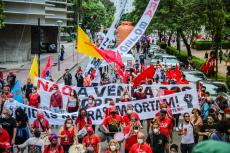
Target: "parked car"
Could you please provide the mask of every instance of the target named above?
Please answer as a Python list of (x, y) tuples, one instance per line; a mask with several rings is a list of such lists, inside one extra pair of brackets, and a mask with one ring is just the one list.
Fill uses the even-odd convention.
[(202, 85), (206, 87), (206, 91), (210, 93), (211, 97), (215, 98), (214, 99), (218, 96), (221, 95), (225, 97), (227, 99), (228, 99), (229, 102), (230, 98), (230, 92), (227, 86), (224, 82), (216, 81), (201, 81), (202, 84), (204, 84)]
[(170, 67), (168, 66), (175, 67), (176, 65), (180, 66), (180, 63), (175, 56), (169, 55), (163, 55), (162, 58), (161, 62), (160, 62), (162, 66), (163, 66)]
[(160, 51), (160, 46), (153, 44), (152, 45), (151, 44), (148, 52), (148, 56), (151, 57), (156, 53), (159, 51)]
[(198, 81), (207, 80), (207, 77), (204, 75), (205, 74), (200, 71), (183, 71), (183, 73), (186, 77), (186, 78), (188, 81), (196, 83)]
[(155, 64), (153, 65), (157, 64), (157, 61), (161, 62), (162, 60), (162, 56), (166, 55), (167, 54), (157, 53), (155, 54), (154, 55), (154, 56), (151, 61), (151, 64)]

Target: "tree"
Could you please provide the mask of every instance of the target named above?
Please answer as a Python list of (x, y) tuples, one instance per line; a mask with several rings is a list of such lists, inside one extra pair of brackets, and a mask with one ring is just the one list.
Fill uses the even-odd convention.
[(108, 0), (100, 0), (104, 6), (106, 10), (105, 19), (104, 25), (105, 27), (109, 27), (111, 24), (114, 18), (115, 11), (116, 9), (114, 5), (115, 4)]
[(3, 21), (4, 17), (3, 13), (4, 9), (4, 5), (2, 0), (0, 0), (0, 29), (4, 28), (3, 27)]

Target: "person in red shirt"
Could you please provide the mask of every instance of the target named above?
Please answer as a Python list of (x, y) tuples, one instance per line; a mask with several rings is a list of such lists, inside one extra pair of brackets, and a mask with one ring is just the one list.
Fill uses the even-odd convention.
[(146, 99), (147, 97), (143, 91), (143, 87), (141, 86), (140, 85), (134, 93), (133, 97), (137, 100)]
[(134, 113), (132, 104), (128, 104), (127, 107), (127, 112), (123, 117), (124, 122), (125, 126), (129, 125), (131, 120), (131, 117), (134, 116), (137, 120), (140, 125), (141, 125), (140, 120), (140, 119), (139, 115), (135, 112)]
[(37, 113), (37, 117), (34, 121), (31, 128), (32, 128), (32, 134), (36, 128), (40, 130), (42, 133), (43, 134), (49, 134), (51, 131), (49, 123), (47, 119), (45, 119), (44, 114), (44, 113), (40, 111), (40, 112)]
[(182, 75), (181, 81), (180, 79), (177, 83), (180, 84), (189, 84), (189, 81), (187, 80), (185, 75)]
[(50, 145), (46, 146), (43, 153), (64, 153), (64, 151), (63, 147), (59, 144), (58, 143), (58, 139), (57, 135), (53, 134), (52, 133), (49, 137)]
[(110, 101), (109, 103), (109, 107), (105, 109), (104, 114), (104, 118), (108, 117), (110, 114), (111, 107), (114, 107), (115, 106), (115, 102), (114, 101)]
[(131, 148), (129, 152), (130, 153), (152, 153), (152, 149), (151, 148), (145, 141), (145, 137), (143, 133), (141, 132), (140, 131), (137, 135), (137, 143), (134, 144)]
[(4, 128), (3, 130), (1, 123), (0, 125), (0, 147), (1, 149), (1, 144), (5, 142), (9, 142), (10, 144), (10, 138), (8, 133)]
[(105, 153), (120, 153), (119, 149), (120, 151), (120, 148), (119, 143), (115, 140), (113, 139), (109, 141), (111, 142), (108, 143), (108, 147), (106, 148), (108, 148)]
[(3, 142), (0, 147), (0, 152), (3, 153), (12, 153), (12, 147), (9, 142)]
[(87, 127), (87, 136), (85, 136), (82, 142), (83, 146), (87, 153), (87, 151), (89, 151), (95, 153), (101, 153), (101, 145), (99, 136), (94, 133), (94, 129), (91, 127)]
[(121, 132), (124, 124), (123, 118), (119, 115), (117, 113), (116, 107), (112, 107), (110, 111), (110, 116), (107, 117), (103, 120), (102, 125), (105, 131), (108, 135), (108, 140), (109, 142), (112, 138), (113, 139), (115, 133), (120, 132)]
[(65, 121), (64, 126), (61, 127), (58, 133), (58, 137), (60, 138), (60, 142), (63, 147), (65, 153), (68, 153), (69, 151), (70, 146), (74, 144), (74, 142), (78, 143), (77, 131), (75, 125), (73, 125), (73, 120), (71, 118), (67, 118)]
[(37, 88), (35, 87), (32, 88), (32, 92), (33, 93), (29, 94), (29, 101), (28, 105), (32, 107), (39, 108), (40, 102), (40, 96), (37, 92)]
[(91, 126), (92, 126), (92, 120), (87, 114), (87, 112), (85, 108), (82, 108), (80, 109), (78, 114), (79, 114), (75, 121), (76, 126), (78, 130), (78, 139), (79, 143), (81, 143), (83, 139), (86, 134), (87, 133), (83, 131), (86, 131), (86, 127)]
[(53, 90), (55, 92), (51, 95), (50, 102), (50, 107), (51, 111), (55, 113), (59, 113), (60, 111), (61, 109), (62, 111), (63, 105), (63, 101), (61, 92), (59, 91), (57, 86), (55, 86)]
[(159, 122), (160, 126), (160, 132), (166, 136), (170, 143), (172, 143), (171, 133), (172, 131), (172, 126), (171, 119), (166, 116), (167, 115), (167, 111), (163, 109), (162, 110), (161, 108), (159, 117), (156, 117), (155, 120), (157, 120)]
[(142, 127), (137, 117), (138, 116), (132, 115), (130, 123), (124, 128), (125, 142), (125, 153), (129, 153), (129, 151), (134, 144), (137, 143), (137, 135), (140, 130)]

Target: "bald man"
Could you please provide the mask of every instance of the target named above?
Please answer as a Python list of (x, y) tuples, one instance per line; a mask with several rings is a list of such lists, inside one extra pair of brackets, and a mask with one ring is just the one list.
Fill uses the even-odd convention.
[(141, 152), (146, 153), (152, 153), (152, 149), (151, 148), (145, 141), (145, 135), (141, 132), (140, 131), (137, 135), (137, 143), (133, 145), (129, 152), (130, 153), (143, 153)]

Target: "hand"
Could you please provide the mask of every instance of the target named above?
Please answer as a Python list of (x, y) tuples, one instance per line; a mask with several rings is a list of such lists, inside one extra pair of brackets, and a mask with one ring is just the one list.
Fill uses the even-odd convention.
[(108, 129), (107, 129), (105, 129), (105, 133), (107, 133), (108, 135), (109, 131)]
[(11, 143), (12, 147), (15, 143), (15, 139), (12, 139)]

